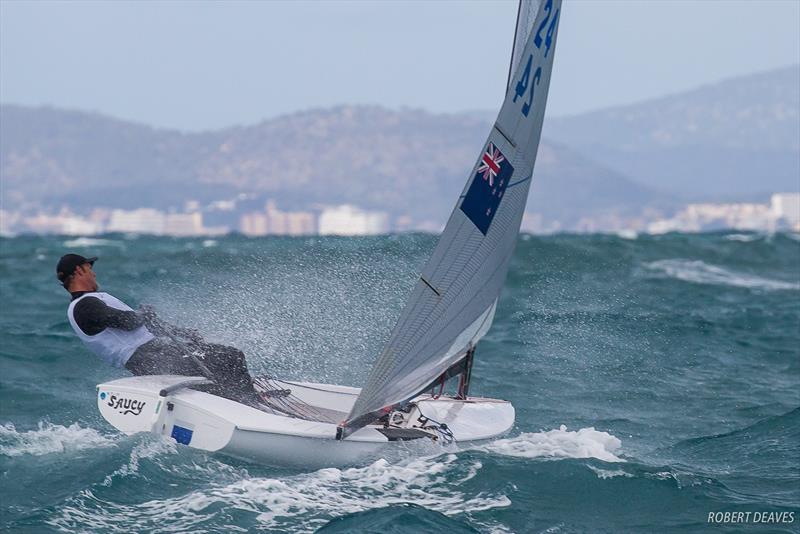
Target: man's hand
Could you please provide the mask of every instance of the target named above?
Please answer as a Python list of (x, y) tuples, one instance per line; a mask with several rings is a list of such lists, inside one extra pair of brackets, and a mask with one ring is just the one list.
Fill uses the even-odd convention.
[(143, 323), (152, 334), (158, 336), (165, 335), (165, 331), (164, 326), (157, 317), (155, 310), (151, 305), (141, 304), (136, 312), (142, 319)]
[(204, 341), (202, 336), (199, 331), (195, 329), (178, 327), (162, 321), (157, 316), (155, 310), (151, 305), (141, 304), (136, 312), (143, 318), (146, 325), (154, 335), (176, 336), (181, 337), (194, 343), (201, 343)]

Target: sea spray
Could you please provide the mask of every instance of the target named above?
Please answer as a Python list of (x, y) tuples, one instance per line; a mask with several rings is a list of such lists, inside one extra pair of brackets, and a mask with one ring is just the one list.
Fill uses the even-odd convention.
[(535, 433), (523, 433), (515, 437), (504, 439), (498, 439), (483, 447), (484, 450), (515, 457), (532, 458), (594, 458), (608, 462), (625, 462), (617, 455), (621, 448), (621, 441), (609, 433), (598, 431), (593, 428), (583, 428), (577, 431), (568, 431), (566, 425), (561, 425), (559, 429)]
[(103, 434), (92, 428), (86, 428), (76, 423), (65, 426), (42, 421), (38, 423), (38, 429), (23, 431), (17, 431), (14, 424), (8, 423), (0, 426), (0, 455), (11, 457), (26, 455), (40, 456), (42, 455), (77, 451), (101, 447), (109, 447), (114, 445), (114, 438)]
[[(765, 281), (794, 284), (800, 281), (800, 242), (793, 233), (752, 240), (728, 239), (731, 233), (646, 235), (630, 239), (609, 235), (525, 235), (519, 240), (493, 327), (477, 348), (470, 393), (512, 401), (516, 411), (516, 425), (505, 438), (473, 447), (434, 450), (407, 445), (364, 464), (330, 470), (278, 469), (184, 447), (146, 435), (122, 436), (97, 414), (95, 385), (129, 374), (105, 366), (81, 346), (65, 318), (70, 296), (56, 284), (52, 270), (68, 238), (27, 236), (0, 240), (0, 287), (13, 313), (1, 313), (0, 468), (4, 473), (2, 531), (43, 531), (310, 531), (334, 522), (360, 530), (381, 530), (385, 517), (402, 517), (404, 527), (439, 516), (442, 531), (462, 525), (483, 532), (628, 532), (677, 532), (704, 528), (708, 512), (733, 507), (778, 512), (800, 508), (798, 391), (800, 387), (800, 301), (797, 289), (771, 289)], [(134, 306), (148, 301), (170, 320), (243, 348), (252, 368), (317, 381), (361, 385), (437, 237), (413, 234), (359, 238), (275, 238), (215, 237), (217, 246), (203, 247), (201, 238), (100, 236), (126, 246), (81, 246), (82, 253), (102, 256), (95, 266), (101, 286)], [(689, 282), (647, 265), (666, 260), (696, 261), (724, 270), (721, 281)], [(731, 283), (731, 275), (759, 277), (751, 288)]]

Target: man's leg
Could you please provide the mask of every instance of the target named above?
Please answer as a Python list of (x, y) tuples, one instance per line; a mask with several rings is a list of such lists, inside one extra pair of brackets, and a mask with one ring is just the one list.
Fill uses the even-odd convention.
[(253, 385), (252, 378), (248, 370), (245, 356), (239, 349), (219, 344), (203, 344), (200, 352), (202, 352), (201, 361), (209, 370), (220, 384), (232, 389), (233, 394), (247, 400), (258, 400), (259, 397)]
[(165, 342), (159, 339), (155, 339), (138, 348), (128, 361), (125, 366), (133, 375), (165, 375), (204, 376), (204, 374), (193, 359), (187, 356), (191, 352), (187, 346), (170, 342)]
[(153, 375), (166, 374), (190, 376), (205, 376), (216, 383), (192, 388), (237, 401), (249, 403), (258, 402), (260, 398), (252, 383), (252, 379), (249, 374), (244, 354), (236, 348), (213, 344), (193, 345), (163, 341), (159, 339), (147, 343), (138, 349), (126, 364), (126, 368), (134, 375)]

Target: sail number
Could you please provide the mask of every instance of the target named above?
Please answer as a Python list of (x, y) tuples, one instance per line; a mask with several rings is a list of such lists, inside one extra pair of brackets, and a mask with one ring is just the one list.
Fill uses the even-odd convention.
[(528, 59), (525, 69), (522, 76), (516, 85), (513, 102), (516, 102), (518, 97), (523, 97), (526, 93), (530, 94), (528, 100), (522, 105), (521, 112), (527, 117), (532, 106), (535, 86), (538, 85), (541, 77), (541, 67), (537, 68), (533, 76), (533, 84), (531, 81), (530, 76), (533, 56), (531, 55)]
[[(547, 0), (544, 9), (546, 16), (538, 28), (534, 38), (534, 42), (537, 48), (541, 49), (543, 38), (542, 40), (541, 33), (548, 24), (550, 17), (553, 3), (552, 0)], [(555, 14), (549, 24), (544, 41), (545, 46), (544, 57), (546, 58), (552, 45), (552, 41), (559, 15), (560, 9), (555, 11)]]
[[(523, 72), (515, 87), (515, 94), (512, 101), (516, 102), (518, 98), (523, 98), (527, 95), (528, 97), (523, 104), (521, 108), (522, 114), (527, 117), (529, 114), (533, 104), (535, 88), (540, 82), (542, 70), (541, 66), (537, 67), (532, 76), (531, 74), (533, 63), (533, 54), (530, 54)], [(544, 9), (546, 16), (540, 24), (534, 38), (534, 43), (537, 49), (541, 50), (544, 44), (544, 52), (543, 57), (547, 58), (552, 45), (560, 10), (556, 10), (554, 14), (552, 12), (553, 0), (547, 0)], [(547, 28), (544, 38), (542, 38), (542, 34), (545, 30)]]

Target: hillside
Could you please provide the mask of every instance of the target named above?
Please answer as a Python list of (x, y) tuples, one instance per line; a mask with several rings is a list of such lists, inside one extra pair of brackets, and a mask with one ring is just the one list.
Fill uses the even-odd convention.
[[(147, 206), (161, 208), (180, 207), (187, 198), (208, 201), (232, 197), (239, 193), (275, 198), (282, 206), (296, 208), (347, 202), (437, 224), (445, 220), (488, 133), (486, 121), (466, 115), (438, 115), (416, 110), (393, 111), (376, 107), (344, 107), (309, 111), (280, 117), (254, 125), (196, 134), (159, 130), (90, 113), (5, 105), (0, 108), (0, 168), (6, 205), (70, 206), (78, 210), (99, 206), (128, 208)], [(652, 192), (560, 145), (543, 141), (529, 210), (568, 229), (583, 217), (636, 213), (645, 205), (664, 201)]]
[(683, 93), (636, 104), (551, 120), (546, 123), (545, 134), (584, 154), (590, 158), (653, 188), (678, 194), (687, 199), (709, 198), (713, 199), (746, 197), (774, 191), (798, 190), (800, 178), (800, 66), (796, 66), (728, 80)]

